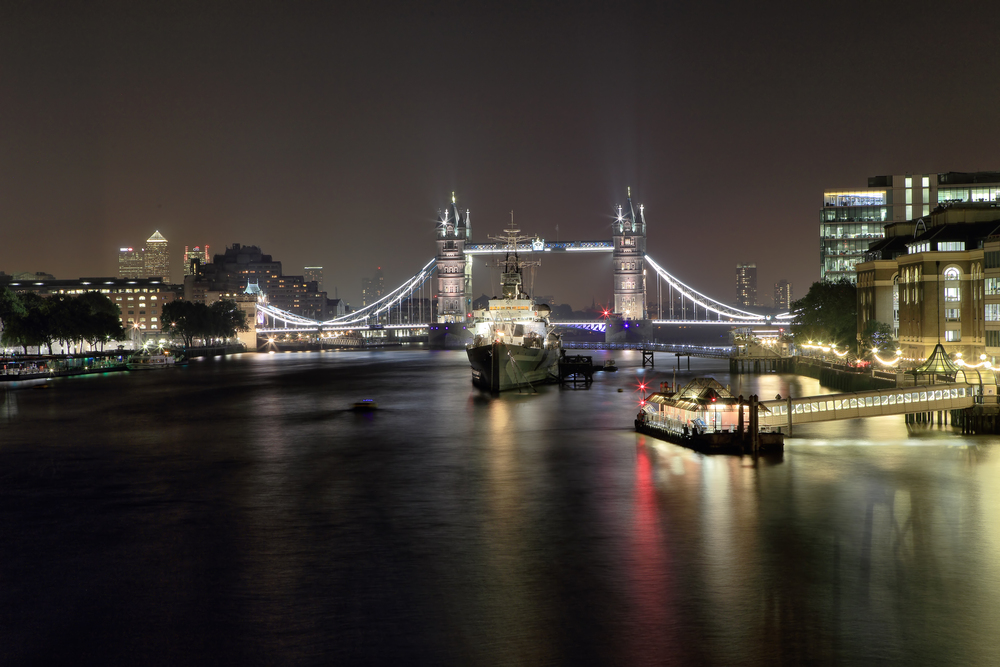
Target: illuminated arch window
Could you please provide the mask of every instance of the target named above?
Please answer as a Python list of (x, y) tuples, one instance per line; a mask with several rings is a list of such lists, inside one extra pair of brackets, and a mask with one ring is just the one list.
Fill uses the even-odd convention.
[(960, 280), (960, 272), (958, 268), (954, 267), (949, 267), (944, 270), (943, 275), (945, 280)]

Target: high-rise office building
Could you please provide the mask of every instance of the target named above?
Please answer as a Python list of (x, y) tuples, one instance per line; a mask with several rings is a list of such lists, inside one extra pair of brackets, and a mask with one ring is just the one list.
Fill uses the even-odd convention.
[(183, 272), (184, 276), (193, 275), (192, 266), (192, 260), (197, 259), (202, 266), (206, 265), (210, 263), (209, 248), (209, 244), (203, 246), (203, 250), (201, 246), (195, 246), (192, 248), (185, 246), (183, 259), (184, 263)]
[(757, 305), (757, 271), (755, 262), (747, 264), (738, 264), (736, 268), (736, 283), (737, 297), (736, 301), (737, 305), (745, 307), (752, 307)]
[(146, 244), (143, 249), (144, 269), (144, 277), (156, 277), (161, 278), (167, 283), (171, 283), (169, 247), (168, 241), (156, 230), (153, 235), (146, 240)]
[(323, 286), (323, 266), (306, 266), (304, 269), (304, 277), (307, 282), (317, 282), (317, 290), (321, 292), (324, 291)]
[(792, 286), (790, 282), (784, 279), (780, 279), (775, 285), (774, 290), (774, 308), (785, 311), (789, 310), (793, 301), (792, 290)]
[(378, 267), (373, 278), (362, 278), (362, 307), (374, 302), (381, 298), (384, 292), (384, 276), (381, 267)]
[(144, 267), (143, 256), (142, 252), (131, 247), (124, 247), (119, 249), (118, 258), (118, 278), (136, 278), (143, 277)]
[(871, 243), (884, 237), (884, 226), (891, 223), (926, 218), (938, 205), (947, 206), (958, 203), (1000, 202), (1000, 172), (949, 172), (934, 174), (915, 174), (874, 176), (867, 179), (868, 187), (850, 190), (826, 190), (820, 217), (820, 280), (833, 281), (845, 279), (856, 283), (855, 265), (863, 259)]

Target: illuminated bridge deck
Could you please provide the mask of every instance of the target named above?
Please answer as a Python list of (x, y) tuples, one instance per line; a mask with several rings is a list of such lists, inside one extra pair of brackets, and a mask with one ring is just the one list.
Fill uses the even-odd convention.
[[(792, 425), (847, 419), (961, 409), (970, 407), (975, 403), (970, 384), (952, 383), (846, 393), (797, 398), (791, 399)], [(760, 426), (776, 428), (788, 426), (788, 399), (760, 401), (769, 411), (760, 416)]]
[[(542, 241), (534, 243), (528, 242), (517, 244), (517, 253), (546, 252), (598, 252), (609, 253), (614, 251), (613, 241), (583, 241), (549, 242)], [(504, 254), (508, 252), (508, 247), (502, 243), (469, 243), (464, 246), (464, 251), (466, 255)]]

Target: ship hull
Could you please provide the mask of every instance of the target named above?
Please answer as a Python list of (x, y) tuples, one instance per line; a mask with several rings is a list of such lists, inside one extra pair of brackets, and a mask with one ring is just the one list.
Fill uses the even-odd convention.
[(497, 392), (555, 381), (555, 366), (558, 360), (558, 348), (552, 347), (543, 348), (525, 347), (495, 342), (491, 344), (467, 348), (469, 360), (472, 367), (473, 384), (481, 389)]

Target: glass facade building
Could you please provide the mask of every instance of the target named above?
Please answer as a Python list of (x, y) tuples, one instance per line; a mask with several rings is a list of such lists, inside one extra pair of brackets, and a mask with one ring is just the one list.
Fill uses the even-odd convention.
[(833, 281), (844, 279), (856, 283), (855, 265), (863, 261), (869, 243), (884, 237), (884, 224), (927, 218), (936, 207), (969, 202), (1000, 202), (1000, 172), (945, 172), (947, 173), (891, 175), (868, 177), (867, 188), (848, 190), (828, 190), (824, 192), (823, 208), (820, 213), (820, 280)]

